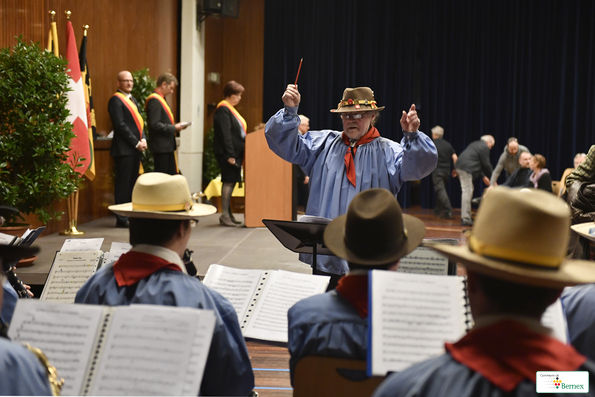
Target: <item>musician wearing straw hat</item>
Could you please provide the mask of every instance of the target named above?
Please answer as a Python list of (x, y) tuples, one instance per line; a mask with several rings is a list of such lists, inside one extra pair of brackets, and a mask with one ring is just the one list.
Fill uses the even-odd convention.
[[(0, 323), (0, 395), (52, 395), (52, 391), (48, 378), (47, 369), (43, 367), (39, 359), (26, 348), (9, 340), (4, 327)], [(26, 256), (31, 255), (38, 251), (36, 248), (20, 248), (12, 246), (0, 245), (0, 284), (5, 283), (5, 276), (2, 264), (2, 260), (17, 260)], [(0, 306), (2, 306), (3, 298), (3, 294), (0, 292)]]
[(109, 206), (110, 211), (129, 217), (131, 251), (122, 255), (116, 263), (94, 274), (78, 292), (74, 302), (81, 303), (109, 305), (152, 304), (187, 307), (213, 310), (216, 316), (216, 325), (200, 390), (200, 395), (249, 395), (254, 387), (254, 377), (244, 340), (240, 329), (236, 312), (227, 299), (205, 286), (195, 277), (188, 275), (182, 259), (192, 231), (191, 224), (198, 221), (199, 217), (216, 213), (215, 206), (193, 203), (185, 176), (153, 172), (144, 174), (138, 178), (133, 191), (131, 203)]
[[(419, 131), (420, 121), (414, 104), (407, 112), (403, 111), (400, 120), (404, 136), (400, 144), (382, 137), (374, 125), (383, 106), (377, 104), (372, 90), (368, 87), (346, 88), (336, 109), (330, 111), (342, 117), (343, 131), (322, 130), (312, 131), (301, 137), (297, 132), (299, 124), (298, 109), (301, 97), (296, 85), (288, 85), (282, 99), (285, 106), (267, 122), (265, 130), (266, 139), (271, 150), (286, 161), (299, 165), (310, 178), (310, 193), (305, 214), (333, 219), (345, 213), (350, 202), (360, 192), (372, 188), (385, 188), (396, 196), (405, 181), (418, 180), (428, 175), (436, 168), (437, 152), (431, 138)], [(326, 256), (318, 256), (317, 264), (323, 274), (334, 275), (335, 280), (348, 271), (347, 262)]]
[(552, 338), (552, 329), (542, 326), (540, 320), (546, 308), (554, 302), (566, 286), (595, 282), (595, 266), (590, 262), (565, 259), (570, 226), (569, 208), (560, 199), (544, 191), (496, 187), (483, 199), (466, 246), (434, 245), (435, 250), (466, 266), (468, 274), (468, 294), (475, 325), (469, 333), (454, 344), (446, 344), (446, 354), (418, 364), (385, 380), (374, 393), (375, 397), (410, 395), (439, 397), (444, 396), (537, 396), (536, 383), (542, 385), (543, 379), (537, 377), (537, 371), (557, 371), (564, 378), (562, 371), (587, 371), (590, 379), (583, 389), (595, 390), (595, 364), (570, 346)]
[(325, 294), (316, 295), (296, 303), (288, 312), (288, 349), (290, 353), (290, 370), (292, 381), (296, 364), (301, 358), (312, 355), (365, 360), (367, 356), (368, 338), (368, 271), (373, 269), (396, 270), (400, 259), (415, 249), (421, 242), (425, 234), (425, 228), (422, 221), (414, 217), (402, 214), (400, 206), (392, 193), (385, 189), (370, 189), (356, 195), (350, 204), (347, 213), (336, 218), (325, 229), (324, 237), (325, 245), (336, 255), (349, 263), (349, 273), (340, 279), (336, 289)]

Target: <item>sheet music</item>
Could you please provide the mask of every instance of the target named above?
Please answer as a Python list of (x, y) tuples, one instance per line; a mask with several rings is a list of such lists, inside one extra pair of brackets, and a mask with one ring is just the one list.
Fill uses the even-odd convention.
[(566, 344), (568, 343), (568, 334), (567, 323), (566, 318), (564, 314), (562, 304), (560, 299), (557, 299), (554, 303), (547, 308), (542, 317), (541, 320), (542, 325), (551, 328), (553, 331), (553, 337), (557, 339)]
[(89, 357), (89, 353), (93, 348), (97, 331), (103, 315), (103, 307), (95, 305), (66, 305), (49, 302), (43, 302), (35, 300), (19, 299), (8, 332), (9, 337), (15, 342), (22, 343), (26, 342), (42, 350), (48, 358), (51, 364), (57, 368), (59, 376), (66, 380), (61, 392), (62, 395), (80, 395)]
[(193, 349), (188, 348), (191, 340), (201, 346), (197, 348), (199, 360), (195, 361), (193, 371), (198, 377), (199, 382), (193, 381), (194, 388), (187, 395), (198, 395), (202, 372), (198, 373), (197, 362), (201, 362), (204, 368), (215, 323), (214, 312), (204, 310), (166, 307), (155, 305), (136, 305), (125, 307), (119, 307), (114, 312), (107, 338), (101, 353), (97, 370), (90, 394), (95, 395), (183, 395), (184, 383), (188, 376), (188, 369)]
[(444, 275), (448, 275), (448, 259), (446, 256), (442, 255), (430, 248), (426, 247), (417, 247), (414, 251), (402, 258), (399, 262), (398, 272), (409, 273), (423, 274)]
[(111, 247), (106, 259), (104, 261), (103, 266), (111, 265), (115, 263), (119, 259), (121, 255), (128, 252), (132, 248), (131, 244), (123, 242), (112, 242)]
[(90, 252), (58, 252), (56, 256), (46, 283), (39, 300), (62, 302), (63, 303), (73, 303), (77, 292), (96, 270), (102, 255), (101, 251), (94, 251)]
[(85, 251), (100, 251), (104, 240), (104, 238), (88, 238), (86, 239), (66, 239), (60, 251), (61, 252), (67, 252), (74, 251), (78, 252)]
[(10, 235), (2, 233), (0, 233), (0, 244), (7, 245), (11, 245), (12, 243), (16, 238), (15, 236)]
[(261, 280), (263, 276), (263, 271), (258, 269), (239, 269), (216, 264), (212, 264), (207, 271), (203, 283), (208, 287), (214, 289), (230, 301), (236, 311), (241, 327), (244, 328), (245, 324), (244, 315), (252, 301), (253, 296), (258, 287), (263, 288)]
[(400, 371), (418, 362), (443, 353), (443, 345), (445, 341), (455, 341), (463, 335), (465, 330), (463, 277), (456, 276), (448, 277), (429, 275), (422, 275), (374, 270), (370, 274), (371, 280), (370, 295), (372, 308), (370, 312), (371, 348), (368, 353), (372, 356), (368, 361), (368, 373), (383, 376), (390, 371)]
[(283, 271), (272, 271), (269, 276), (251, 317), (244, 331), (245, 337), (282, 342), (287, 342), (287, 313), (290, 307), (302, 299), (325, 292), (331, 277), (325, 276), (319, 276)]

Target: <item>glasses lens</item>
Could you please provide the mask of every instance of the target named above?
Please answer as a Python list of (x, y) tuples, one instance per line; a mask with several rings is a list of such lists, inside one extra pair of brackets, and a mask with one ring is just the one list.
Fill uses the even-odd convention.
[(354, 114), (346, 114), (340, 116), (344, 119), (360, 119), (363, 117), (363, 113), (358, 113)]

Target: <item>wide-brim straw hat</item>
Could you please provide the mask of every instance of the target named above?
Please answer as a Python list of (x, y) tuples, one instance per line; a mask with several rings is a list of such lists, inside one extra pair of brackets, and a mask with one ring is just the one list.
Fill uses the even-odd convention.
[(377, 103), (374, 98), (374, 92), (368, 87), (358, 87), (356, 88), (346, 88), (344, 91), (342, 100), (338, 103), (337, 109), (333, 109), (329, 110), (334, 113), (362, 112), (371, 111), (380, 111), (384, 109), (384, 106), (378, 107)]
[(561, 288), (567, 286), (595, 282), (595, 263), (587, 261), (566, 259), (566, 255), (570, 229), (570, 210), (562, 200), (548, 192), (535, 189), (512, 189), (505, 187), (496, 187), (483, 198), (466, 246), (450, 246), (442, 244), (431, 245), (435, 250), (464, 265), (468, 270), (516, 283), (552, 288)]
[(425, 227), (422, 221), (412, 216), (402, 214), (401, 207), (392, 193), (384, 189), (370, 189), (356, 195), (350, 203), (347, 213), (336, 218), (326, 227), (324, 234), (325, 245), (337, 256), (355, 264), (364, 265), (382, 265), (395, 262), (415, 249), (421, 242), (425, 234)]
[(128, 203), (108, 206), (108, 209), (119, 215), (134, 218), (179, 220), (193, 219), (216, 213), (216, 207), (206, 204), (194, 203), (191, 197), (187, 181), (183, 175), (172, 175), (156, 172), (150, 172), (139, 176), (133, 189), (132, 196), (132, 202)]
[(595, 223), (593, 222), (586, 222), (588, 223), (584, 223), (573, 225), (571, 227), (572, 231), (573, 230), (581, 236), (586, 238), (592, 241), (595, 241), (595, 235), (590, 234), (590, 230), (591, 232), (592, 228), (595, 234)]

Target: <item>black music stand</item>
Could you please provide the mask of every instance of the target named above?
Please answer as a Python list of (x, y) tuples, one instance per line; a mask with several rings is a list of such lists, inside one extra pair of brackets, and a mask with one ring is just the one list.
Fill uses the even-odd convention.
[(313, 258), (312, 266), (314, 275), (317, 269), (316, 264), (318, 254), (335, 256), (325, 245), (323, 237), (325, 229), (328, 223), (320, 222), (307, 222), (287, 221), (264, 219), (262, 221), (271, 232), (285, 247), (293, 252), (312, 254)]

